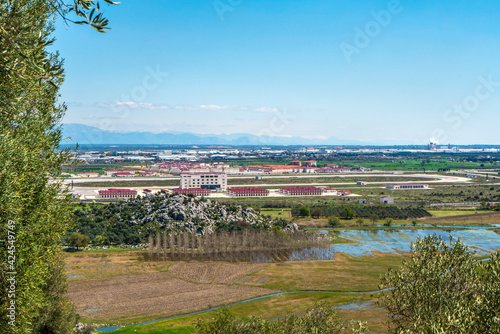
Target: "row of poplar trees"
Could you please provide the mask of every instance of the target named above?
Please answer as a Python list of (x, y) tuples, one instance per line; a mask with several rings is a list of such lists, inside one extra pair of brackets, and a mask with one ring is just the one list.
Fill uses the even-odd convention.
[(161, 261), (198, 261), (257, 262), (284, 261), (288, 260), (293, 252), (307, 248), (316, 248), (325, 247), (328, 243), (328, 238), (321, 238), (319, 234), (300, 231), (289, 233), (278, 231), (260, 231), (244, 230), (245, 231), (220, 232), (208, 234), (194, 234), (187, 232), (175, 234), (159, 233), (149, 236), (148, 251), (150, 260)]

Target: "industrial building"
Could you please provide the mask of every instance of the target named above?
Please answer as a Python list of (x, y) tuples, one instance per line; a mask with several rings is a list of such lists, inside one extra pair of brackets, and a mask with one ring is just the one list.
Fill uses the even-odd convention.
[(180, 189), (207, 189), (221, 191), (225, 191), (227, 188), (227, 174), (222, 172), (181, 172)]
[(227, 194), (234, 197), (259, 197), (268, 196), (269, 194), (269, 190), (261, 188), (258, 188), (250, 187), (248, 188), (231, 188), (227, 189)]
[(397, 190), (402, 189), (427, 189), (430, 187), (426, 184), (397, 184), (393, 185), (387, 185), (387, 189)]
[(99, 190), (98, 192), (100, 197), (103, 198), (133, 198), (137, 196), (137, 191), (130, 189), (109, 189), (107, 190)]

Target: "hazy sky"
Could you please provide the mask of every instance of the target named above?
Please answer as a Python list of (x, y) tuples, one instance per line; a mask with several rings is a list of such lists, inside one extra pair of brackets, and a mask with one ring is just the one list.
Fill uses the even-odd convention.
[(174, 131), (200, 133), (239, 133), (367, 140), (395, 140), (405, 143), (425, 144), (433, 136), (442, 144), (456, 143), (500, 144), (500, 2), (491, 0), (417, 1), (255, 0), (125, 0), (118, 6), (102, 6), (112, 28), (107, 34), (100, 34), (85, 26), (71, 26), (67, 29), (59, 22), (55, 47), (65, 59), (67, 78), (62, 90), (62, 99), (69, 104), (65, 123), (81, 123), (115, 131)]

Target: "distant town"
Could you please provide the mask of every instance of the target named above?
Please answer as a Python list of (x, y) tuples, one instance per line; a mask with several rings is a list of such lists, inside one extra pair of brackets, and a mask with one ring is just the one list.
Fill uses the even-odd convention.
[[(75, 165), (64, 166), (61, 175), (72, 190), (75, 199), (88, 200), (107, 200), (148, 196), (160, 192), (219, 198), (325, 196), (358, 198), (358, 204), (372, 203), (394, 204), (394, 198), (382, 193), (378, 198), (366, 198), (364, 188), (376, 186), (390, 190), (428, 190), (433, 183), (464, 183), (480, 177), (497, 178), (499, 173), (500, 147), (467, 147), (439, 146), (432, 141), (425, 147), (406, 148), (396, 147), (295, 147), (291, 148), (283, 147), (198, 147), (163, 149), (138, 148), (133, 150), (122, 150), (118, 147), (105, 147), (100, 149), (72, 151)], [(453, 169), (454, 175), (446, 174)]]

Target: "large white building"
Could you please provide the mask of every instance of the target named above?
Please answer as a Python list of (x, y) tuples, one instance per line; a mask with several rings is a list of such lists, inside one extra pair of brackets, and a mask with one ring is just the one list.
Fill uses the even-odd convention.
[(181, 175), (180, 185), (180, 189), (191, 189), (195, 188), (200, 189), (208, 189), (213, 190), (226, 191), (227, 187), (227, 174), (222, 172), (182, 172)]

